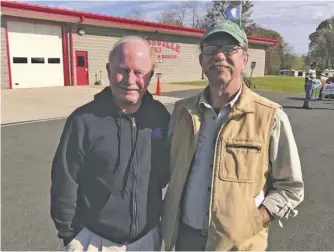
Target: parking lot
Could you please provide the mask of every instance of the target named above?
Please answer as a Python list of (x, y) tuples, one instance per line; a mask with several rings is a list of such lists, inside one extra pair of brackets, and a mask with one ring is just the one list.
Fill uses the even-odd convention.
[[(65, 119), (40, 122), (1, 127), (2, 154), (1, 195), (2, 225), (1, 240), (2, 250), (62, 250), (62, 244), (57, 238), (57, 233), (50, 218), (49, 197), (51, 163), (65, 121)], [(305, 110), (300, 108), (303, 102), (300, 96), (281, 93), (262, 93), (267, 97), (283, 104), (290, 119), (300, 153), (305, 183), (305, 200), (299, 208), (299, 215), (294, 219), (283, 223), (283, 229), (274, 223), (270, 231), (269, 250), (334, 250), (334, 196), (332, 187), (334, 179), (334, 101), (314, 101), (314, 110)], [(167, 96), (186, 97), (199, 91), (197, 89), (192, 91), (176, 91), (163, 94)], [(168, 109), (172, 111), (174, 105), (169, 105)]]

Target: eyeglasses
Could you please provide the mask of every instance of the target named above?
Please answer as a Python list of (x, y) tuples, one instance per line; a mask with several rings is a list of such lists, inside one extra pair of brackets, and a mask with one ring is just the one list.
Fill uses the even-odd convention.
[(238, 50), (242, 48), (241, 47), (237, 45), (225, 45), (221, 46), (211, 45), (205, 45), (203, 46), (202, 47), (202, 53), (206, 55), (213, 55), (217, 54), (218, 50), (221, 49), (224, 54), (228, 54), (228, 55), (237, 53)]

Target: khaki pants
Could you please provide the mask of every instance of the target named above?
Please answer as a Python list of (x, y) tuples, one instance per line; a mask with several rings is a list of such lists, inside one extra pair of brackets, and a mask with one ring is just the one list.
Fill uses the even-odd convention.
[(101, 237), (92, 232), (88, 228), (83, 228), (79, 234), (66, 246), (66, 251), (161, 251), (162, 241), (160, 229), (160, 224), (154, 228), (148, 233), (144, 236), (138, 240), (130, 244), (122, 245), (112, 242)]

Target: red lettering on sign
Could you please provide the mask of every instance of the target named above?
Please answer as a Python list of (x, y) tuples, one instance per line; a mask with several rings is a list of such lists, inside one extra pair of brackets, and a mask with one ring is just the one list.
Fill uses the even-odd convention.
[(176, 50), (176, 52), (180, 52), (180, 45), (176, 44), (175, 52)]
[(168, 59), (177, 59), (177, 55), (173, 54), (162, 54), (157, 56), (159, 57), (157, 58)]
[(179, 53), (180, 51), (181, 46), (177, 44), (176, 44), (173, 42), (162, 41), (156, 40), (148, 40), (148, 42), (151, 47), (155, 47), (156, 46), (161, 48), (162, 47), (167, 48)]

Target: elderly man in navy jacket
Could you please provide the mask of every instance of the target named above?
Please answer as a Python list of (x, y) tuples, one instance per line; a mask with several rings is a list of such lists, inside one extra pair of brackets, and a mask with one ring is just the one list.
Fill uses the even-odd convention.
[(75, 110), (67, 120), (52, 165), (51, 208), (51, 215), (57, 229), (59, 238), (63, 239), (66, 250), (71, 251), (117, 249), (124, 250), (149, 251), (161, 249), (160, 218), (162, 207), (162, 190), (168, 182), (169, 176), (169, 149), (167, 134), (170, 114), (161, 103), (153, 99), (147, 88), (154, 71), (154, 57), (146, 40), (138, 37), (130, 36), (121, 39), (114, 47), (109, 56), (107, 68), (110, 85), (95, 96), (94, 100)]

